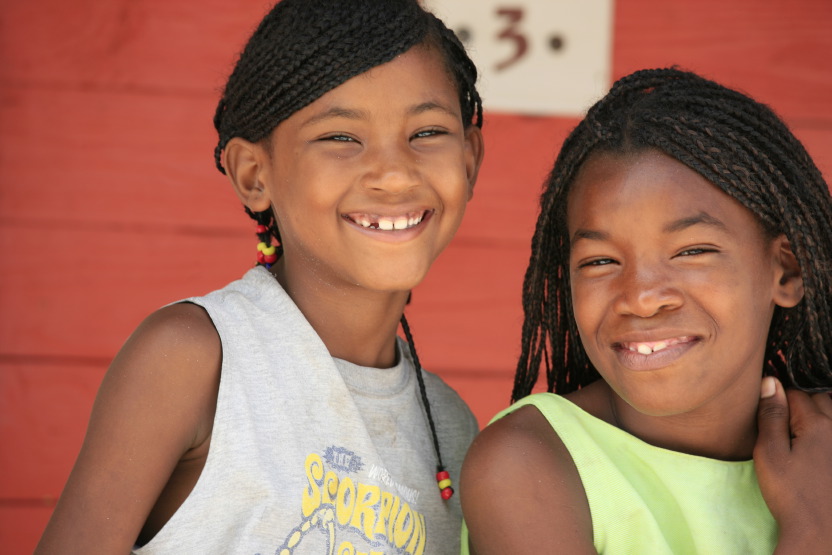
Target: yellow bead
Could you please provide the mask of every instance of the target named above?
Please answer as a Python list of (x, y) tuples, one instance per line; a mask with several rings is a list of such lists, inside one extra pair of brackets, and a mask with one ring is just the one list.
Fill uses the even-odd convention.
[(257, 249), (258, 251), (262, 252), (269, 246), (264, 242), (260, 242), (259, 244), (258, 242)]
[(261, 250), (262, 253), (266, 256), (272, 255), (276, 252), (276, 247), (272, 245), (268, 247)]
[(442, 490), (452, 485), (452, 481), (450, 479), (446, 479), (439, 482), (438, 485), (439, 489)]

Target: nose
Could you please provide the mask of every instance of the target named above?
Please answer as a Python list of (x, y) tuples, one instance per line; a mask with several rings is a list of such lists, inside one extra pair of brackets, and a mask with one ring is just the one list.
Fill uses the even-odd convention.
[(368, 167), (363, 176), (362, 182), (365, 188), (396, 194), (404, 192), (420, 184), (420, 172), (418, 168), (418, 161), (414, 153), (406, 146), (394, 144), (388, 144), (383, 148), (379, 148), (367, 157)]
[(640, 267), (626, 269), (619, 278), (620, 286), (619, 293), (616, 298), (614, 308), (617, 314), (649, 318), (657, 315), (662, 312), (677, 309), (684, 303), (684, 297), (681, 291), (675, 283), (670, 272), (654, 267), (649, 268), (642, 265)]

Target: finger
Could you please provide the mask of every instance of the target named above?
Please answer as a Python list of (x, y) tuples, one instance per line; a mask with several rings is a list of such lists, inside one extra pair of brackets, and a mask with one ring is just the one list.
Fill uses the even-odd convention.
[(791, 389), (786, 392), (789, 414), (789, 427), (792, 438), (802, 437), (810, 426), (812, 421), (816, 416), (820, 415), (820, 411), (808, 393), (795, 389)]
[(812, 399), (816, 407), (824, 414), (829, 418), (832, 418), (832, 398), (832, 394), (823, 392), (825, 393), (819, 393), (812, 395)]
[(782, 386), (779, 381), (772, 377), (764, 377), (761, 384), (761, 397), (758, 409), (758, 436), (754, 451), (755, 460), (761, 457), (769, 461), (783, 460), (790, 451), (790, 435), (789, 404)]

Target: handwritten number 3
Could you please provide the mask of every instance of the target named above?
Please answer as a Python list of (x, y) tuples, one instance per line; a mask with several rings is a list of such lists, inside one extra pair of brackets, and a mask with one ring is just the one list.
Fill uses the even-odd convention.
[(505, 60), (499, 63), (495, 66), (497, 71), (502, 71), (515, 63), (525, 55), (528, 49), (528, 42), (525, 36), (519, 32), (517, 26), (523, 18), (523, 12), (522, 8), (501, 8), (496, 11), (498, 16), (505, 17), (508, 21), (508, 25), (503, 31), (498, 34), (498, 38), (513, 41), (515, 45), (515, 50), (512, 56)]

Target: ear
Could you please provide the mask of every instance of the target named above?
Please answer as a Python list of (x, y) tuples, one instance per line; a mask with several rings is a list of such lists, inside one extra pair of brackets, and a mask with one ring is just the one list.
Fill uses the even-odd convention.
[(270, 162), (269, 155), (262, 146), (238, 137), (234, 137), (228, 142), (223, 153), (223, 165), (230, 181), (242, 203), (254, 212), (259, 212), (269, 209), (271, 202), (266, 184), (266, 180), (269, 174)]
[(777, 305), (786, 308), (794, 307), (801, 301), (804, 295), (803, 279), (800, 266), (793, 252), (789, 241), (784, 235), (780, 235), (773, 242), (772, 246), (776, 267), (774, 289), (774, 300)]
[(473, 195), (473, 190), (484, 155), (484, 143), (481, 129), (475, 125), (469, 125), (465, 130), (465, 161), (469, 192), (468, 198), (471, 199)]

